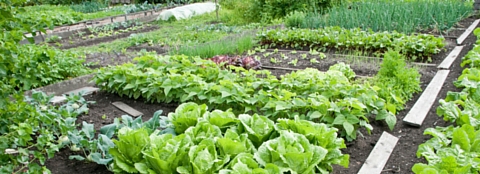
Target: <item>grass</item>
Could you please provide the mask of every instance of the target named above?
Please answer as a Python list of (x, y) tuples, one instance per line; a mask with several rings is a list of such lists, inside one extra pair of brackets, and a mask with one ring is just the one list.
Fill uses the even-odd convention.
[(449, 29), (462, 19), (469, 16), (472, 11), (472, 4), (458, 0), (416, 0), (402, 1), (380, 0), (365, 0), (331, 8), (326, 15), (312, 14), (314, 13), (307, 14), (303, 23), (302, 28), (318, 28), (328, 26), (339, 26), (345, 28), (354, 28), (371, 29), (374, 31), (396, 31), (406, 33), (411, 33), (423, 30), (430, 30), (445, 31)]
[(202, 58), (210, 58), (218, 55), (237, 54), (241, 54), (253, 48), (255, 43), (254, 40), (255, 36), (242, 36), (235, 39), (228, 38), (204, 44), (193, 46), (184, 46), (177, 49), (173, 49), (170, 53), (172, 55), (179, 55), (181, 54), (189, 56), (198, 56)]

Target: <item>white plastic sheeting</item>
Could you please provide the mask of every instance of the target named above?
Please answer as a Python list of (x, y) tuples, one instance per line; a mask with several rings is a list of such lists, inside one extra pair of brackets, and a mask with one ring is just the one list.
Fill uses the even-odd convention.
[(216, 7), (215, 3), (211, 2), (207, 2), (203, 3), (197, 3), (183, 6), (167, 10), (164, 11), (160, 13), (157, 19), (158, 20), (167, 20), (172, 16), (176, 18), (176, 20), (186, 19), (196, 15), (199, 15), (210, 12), (215, 11)]

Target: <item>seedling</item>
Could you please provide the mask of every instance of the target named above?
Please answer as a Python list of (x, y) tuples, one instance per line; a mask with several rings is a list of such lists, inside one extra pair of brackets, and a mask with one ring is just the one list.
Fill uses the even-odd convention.
[(46, 39), (46, 42), (50, 43), (59, 42), (62, 38), (62, 37), (55, 35), (53, 36), (52, 36)]
[(310, 49), (309, 54), (312, 55), (316, 55), (321, 54), (319, 52), (314, 49)]
[(278, 49), (274, 49), (274, 53), (278, 53)]
[(307, 54), (301, 54), (302, 59), (306, 59), (307, 58)]
[(270, 62), (274, 64), (277, 63), (278, 63), (276, 59), (275, 58), (271, 58), (270, 61)]
[(254, 50), (248, 50), (247, 54), (250, 56), (251, 56), (257, 52)]
[(298, 60), (299, 59), (295, 59), (291, 61), (287, 64), (292, 64), (293, 66), (297, 66)]
[(294, 50), (289, 53), (293, 54), (296, 54), (297, 52), (298, 51)]
[(319, 57), (321, 61), (322, 60), (326, 58), (326, 55), (323, 53), (319, 53)]
[(265, 58), (271, 55), (273, 53), (269, 52), (266, 52), (268, 53), (264, 53), (263, 55)]
[(313, 58), (314, 59), (310, 59), (310, 62), (313, 64), (319, 63), (317, 59)]

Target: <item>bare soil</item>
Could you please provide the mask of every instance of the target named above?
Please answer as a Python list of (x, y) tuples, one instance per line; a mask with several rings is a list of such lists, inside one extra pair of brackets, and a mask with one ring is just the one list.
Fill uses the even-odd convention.
[[(426, 163), (425, 159), (416, 158), (416, 152), (419, 145), (430, 138), (423, 135), (423, 131), (427, 128), (432, 127), (449, 125), (443, 119), (437, 116), (435, 112), (438, 105), (438, 101), (434, 104), (429, 113), (422, 126), (418, 128), (409, 126), (402, 123), (404, 117), (420, 96), (420, 94), (416, 94), (406, 105), (405, 110), (401, 111), (397, 116), (397, 124), (393, 130), (389, 130), (387, 125), (382, 122), (371, 122), (374, 129), (371, 134), (363, 133), (364, 137), (359, 136), (356, 141), (347, 143), (347, 148), (342, 151), (351, 156), (349, 168), (345, 168), (338, 166), (334, 166), (334, 173), (343, 174), (349, 174), (356, 173), (361, 167), (378, 140), (384, 130), (399, 138), (399, 141), (384, 169), (383, 173), (412, 173), (411, 169), (414, 164), (420, 162)], [(119, 117), (125, 114), (113, 106), (111, 102), (121, 101), (138, 110), (144, 114), (143, 120), (148, 120), (156, 110), (163, 110), (164, 115), (174, 111), (178, 104), (174, 103), (169, 104), (161, 103), (150, 104), (141, 99), (135, 100), (101, 91), (90, 96), (86, 96), (86, 100), (96, 101), (96, 104), (91, 104), (89, 113), (78, 118), (77, 123), (84, 121), (95, 124), (97, 131), (102, 126), (111, 123), (115, 117)], [(322, 60), (318, 59), (319, 63), (313, 65), (309, 59), (302, 59), (301, 53), (292, 54), (288, 52), (283, 52), (289, 59), (284, 59), (279, 53), (273, 54), (266, 58), (262, 58), (261, 61), (264, 66), (268, 66), (295, 69), (303, 69), (308, 67), (315, 68), (324, 71), (328, 70), (328, 67), (340, 61), (350, 62), (351, 66), (358, 75), (369, 76), (375, 75), (378, 70), (379, 61), (377, 60), (373, 63), (360, 61), (351, 63), (352, 60), (334, 56), (333, 54), (327, 54), (327, 58)], [(67, 149), (63, 149), (51, 159), (47, 160), (46, 165), (54, 174), (74, 173), (92, 173), (97, 174), (106, 173), (110, 173), (105, 166), (73, 160), (69, 160), (68, 156), (74, 154)], [(473, 48), (476, 38), (472, 33), (464, 43), (465, 47), (450, 69), (451, 71), (441, 91), (435, 101), (445, 98), (447, 91), (459, 91), (453, 84), (453, 83), (461, 73), (463, 69), (460, 65), (461, 59), (467, 52)], [(436, 67), (427, 67), (419, 67), (422, 76), (421, 80), (422, 88), (424, 90), (437, 71)], [(431, 63), (438, 65), (450, 52), (445, 51), (440, 54), (434, 56)], [(277, 75), (281, 75), (293, 71), (282, 69), (274, 68), (270, 70)], [(269, 59), (273, 57), (280, 60), (281, 63), (272, 63)], [(296, 59), (298, 60), (296, 66), (287, 63)], [(449, 44), (446, 50), (451, 50), (456, 44)], [(105, 62), (98, 66), (103, 66), (113, 62)], [(264, 53), (257, 53), (253, 56), (263, 56)], [(470, 25), (464, 23), (466, 29)], [(90, 60), (94, 63), (94, 55)]]
[[(49, 45), (64, 49), (76, 48), (76, 47), (96, 45), (101, 43), (114, 41), (115, 40), (128, 37), (132, 34), (143, 33), (149, 32), (158, 29), (159, 27), (155, 25), (146, 26), (144, 25), (145, 26), (141, 26), (138, 29), (126, 32), (123, 32), (109, 36), (99, 37), (98, 34), (95, 34), (86, 29), (79, 31), (74, 32), (69, 38), (63, 38), (59, 41), (57, 42), (49, 43)], [(124, 27), (113, 30), (114, 33), (119, 31), (120, 30), (128, 29), (127, 28), (122, 28)], [(88, 36), (92, 35), (96, 37), (91, 38)]]
[(86, 54), (86, 56), (84, 64), (93, 69), (103, 67), (110, 65), (114, 66), (115, 65), (121, 65), (126, 63), (133, 62), (133, 57), (134, 59), (137, 55), (137, 54), (133, 52), (127, 52), (126, 54), (115, 52), (111, 53), (94, 53)]

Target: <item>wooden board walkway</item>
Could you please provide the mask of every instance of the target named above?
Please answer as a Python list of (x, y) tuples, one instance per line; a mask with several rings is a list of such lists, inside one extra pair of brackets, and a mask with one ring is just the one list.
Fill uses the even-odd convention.
[(480, 19), (478, 19), (474, 21), (465, 31), (456, 41), (457, 41), (457, 45), (459, 45), (463, 44), (463, 43), (466, 39), (477, 26), (479, 24), (480, 20)]
[(112, 105), (113, 105), (119, 109), (123, 111), (129, 115), (134, 116), (132, 117), (137, 117), (142, 115), (144, 114), (140, 112), (131, 107), (126, 104), (122, 102), (113, 102)]
[(358, 173), (359, 174), (380, 174), (382, 171), (398, 141), (398, 138), (386, 132), (383, 132), (380, 138), (362, 166)]
[(449, 69), (458, 56), (461, 52), (464, 46), (456, 46), (450, 53), (442, 62), (437, 68), (440, 69)]
[(439, 70), (427, 87), (420, 97), (411, 109), (403, 120), (404, 123), (414, 126), (416, 126), (420, 127), (422, 124), (430, 109), (435, 101), (438, 94), (442, 88), (445, 81), (450, 71), (448, 70)]

